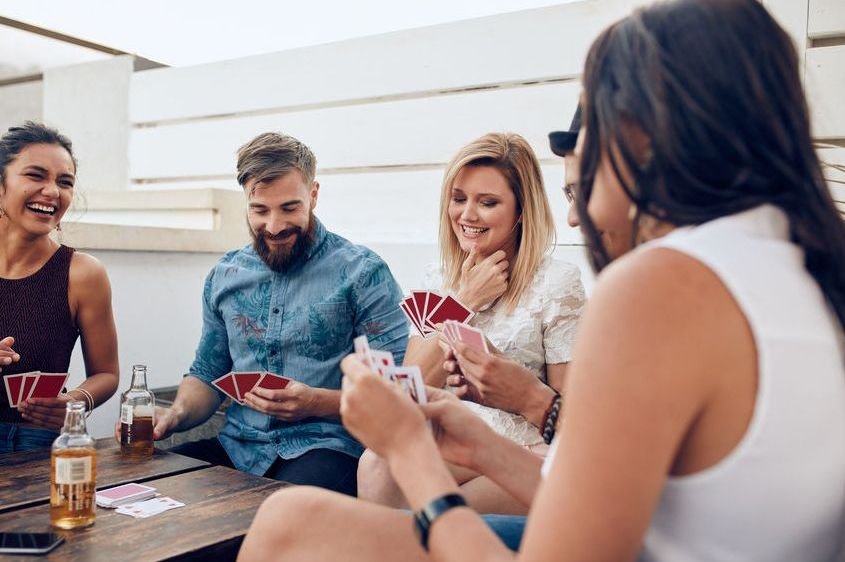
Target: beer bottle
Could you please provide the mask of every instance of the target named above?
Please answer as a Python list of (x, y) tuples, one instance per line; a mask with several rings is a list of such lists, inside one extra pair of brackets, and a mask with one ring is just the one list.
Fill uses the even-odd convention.
[(154, 394), (147, 389), (146, 374), (146, 365), (133, 365), (133, 370), (131, 387), (121, 395), (120, 410), (120, 437), (121, 453), (135, 457), (151, 457), (154, 451), (153, 438), (155, 403)]
[(66, 404), (66, 415), (62, 432), (52, 445), (50, 515), (51, 525), (62, 529), (73, 529), (89, 526), (95, 522), (95, 486), (97, 457), (93, 440), (87, 433), (85, 418), (85, 403), (81, 401), (71, 401)]

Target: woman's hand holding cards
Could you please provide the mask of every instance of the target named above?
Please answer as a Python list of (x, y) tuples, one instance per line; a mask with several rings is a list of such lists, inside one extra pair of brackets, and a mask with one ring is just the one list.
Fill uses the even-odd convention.
[(500, 250), (479, 261), (474, 246), (462, 265), (461, 271), (460, 288), (457, 295), (459, 300), (475, 311), (481, 310), (495, 301), (508, 289), (508, 270), (509, 264), (504, 251)]
[(460, 342), (454, 342), (455, 353), (454, 360), (448, 359), (453, 356), (449, 353), (443, 367), (450, 372), (455, 372), (459, 369), (461, 379), (456, 378), (455, 374), (450, 375), (446, 380), (450, 385), (457, 386), (459, 397), (491, 407), (518, 414), (524, 414), (535, 397), (542, 395), (547, 403), (554, 393), (538, 377), (525, 367), (497, 353), (485, 354)]
[(344, 374), (342, 388), (340, 411), (344, 426), (360, 441), (367, 447), (383, 458), (389, 461), (393, 455), (400, 454), (404, 448), (418, 444), (421, 439), (432, 439), (421, 408), (405, 393), (397, 386), (388, 382), (366, 366), (355, 354), (346, 357), (341, 363), (341, 368)]
[(24, 421), (31, 424), (53, 430), (60, 430), (64, 423), (66, 408), (66, 403), (76, 398), (67, 394), (61, 394), (57, 397), (53, 398), (30, 398), (21, 402), (17, 407)]

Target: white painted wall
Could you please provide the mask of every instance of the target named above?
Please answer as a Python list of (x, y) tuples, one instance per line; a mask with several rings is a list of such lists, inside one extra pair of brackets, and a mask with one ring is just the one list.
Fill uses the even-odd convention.
[(18, 125), (27, 120), (42, 120), (42, 81), (32, 81), (0, 87), (0, 131), (6, 131), (10, 126)]

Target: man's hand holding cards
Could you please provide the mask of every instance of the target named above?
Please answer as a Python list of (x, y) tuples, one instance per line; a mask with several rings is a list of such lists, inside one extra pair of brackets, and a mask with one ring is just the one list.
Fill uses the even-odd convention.
[(255, 372), (230, 372), (212, 381), (212, 385), (239, 404), (244, 405), (246, 394), (257, 387), (270, 390), (285, 389), (292, 380), (286, 377), (273, 373), (261, 371)]

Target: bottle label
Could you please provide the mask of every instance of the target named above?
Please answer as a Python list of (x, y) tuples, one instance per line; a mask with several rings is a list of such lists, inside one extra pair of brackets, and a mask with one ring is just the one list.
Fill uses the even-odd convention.
[(121, 409), (120, 420), (122, 424), (126, 424), (131, 425), (133, 421), (133, 406), (130, 404), (122, 404)]
[(55, 484), (80, 484), (92, 481), (92, 460), (90, 457), (72, 458), (65, 458), (59, 457), (55, 459)]

